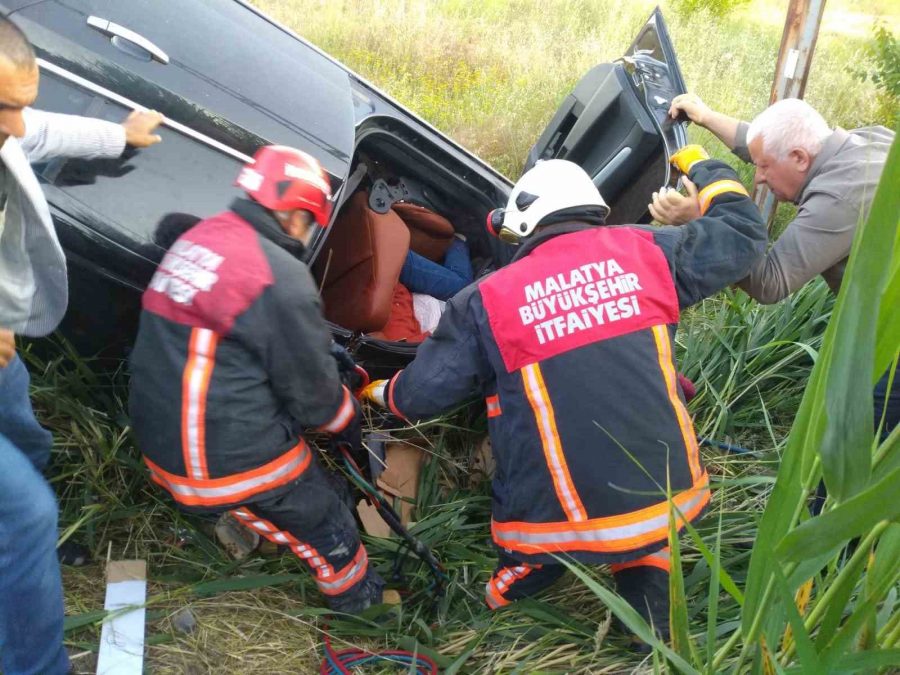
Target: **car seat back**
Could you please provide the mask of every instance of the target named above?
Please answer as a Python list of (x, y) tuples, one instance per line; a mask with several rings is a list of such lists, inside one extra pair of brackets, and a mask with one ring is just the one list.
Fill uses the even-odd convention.
[(346, 329), (366, 333), (381, 330), (388, 321), (393, 294), (409, 249), (410, 231), (401, 218), (391, 210), (382, 215), (372, 211), (368, 205), (368, 195), (362, 190), (351, 197), (329, 229), (328, 236), (314, 266), (315, 277), (321, 280), (325, 318)]
[(410, 249), (415, 252), (437, 263), (443, 259), (453, 240), (454, 234), (454, 227), (446, 218), (423, 206), (407, 202), (395, 202), (392, 207), (410, 229)]

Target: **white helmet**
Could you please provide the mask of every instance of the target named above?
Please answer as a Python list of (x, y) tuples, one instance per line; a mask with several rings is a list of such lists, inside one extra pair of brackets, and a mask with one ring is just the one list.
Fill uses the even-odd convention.
[(495, 209), (487, 215), (487, 228), (490, 233), (508, 242), (514, 243), (531, 235), (539, 225), (547, 225), (568, 220), (576, 220), (602, 225), (610, 210), (591, 179), (581, 167), (567, 160), (553, 159), (539, 162), (522, 176), (514, 186), (505, 209)]

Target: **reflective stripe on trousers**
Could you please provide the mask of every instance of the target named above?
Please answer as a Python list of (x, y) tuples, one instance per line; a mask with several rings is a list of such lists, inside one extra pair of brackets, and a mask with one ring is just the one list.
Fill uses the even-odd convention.
[(336, 570), (321, 553), (308, 543), (302, 542), (289, 532), (279, 529), (269, 521), (258, 517), (247, 505), (231, 511), (245, 525), (276, 544), (289, 546), (292, 552), (307, 563), (315, 574), (317, 585), (324, 595), (338, 595), (345, 592), (365, 577), (368, 566), (368, 559), (365, 547), (360, 543), (356, 554), (343, 568)]
[(533, 566), (525, 564), (521, 564), (513, 567), (505, 567), (494, 573), (486, 586), (486, 602), (491, 609), (496, 609), (508, 604), (512, 601), (507, 599), (503, 596), (512, 585), (528, 576), (536, 569), (540, 569), (540, 565)]

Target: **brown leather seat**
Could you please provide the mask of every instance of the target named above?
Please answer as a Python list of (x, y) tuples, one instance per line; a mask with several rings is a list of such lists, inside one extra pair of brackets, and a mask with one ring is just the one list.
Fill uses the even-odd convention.
[(324, 281), (322, 291), (326, 319), (351, 331), (371, 332), (381, 330), (387, 322), (391, 311), (393, 293), (409, 249), (410, 236), (408, 228), (397, 214), (391, 211), (383, 215), (369, 209), (367, 192), (354, 194), (329, 229), (328, 237), (314, 267), (316, 278)]
[(410, 245), (411, 250), (435, 262), (439, 262), (443, 259), (453, 240), (454, 232), (453, 225), (444, 217), (424, 207), (404, 202), (397, 202), (391, 206), (409, 227), (411, 236)]

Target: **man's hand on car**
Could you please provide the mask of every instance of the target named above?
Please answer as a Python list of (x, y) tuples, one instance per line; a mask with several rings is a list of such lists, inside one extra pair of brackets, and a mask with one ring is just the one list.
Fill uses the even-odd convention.
[(696, 94), (690, 93), (677, 95), (672, 101), (670, 105), (669, 114), (673, 119), (677, 118), (680, 113), (685, 113), (691, 121), (701, 126), (705, 126), (706, 119), (711, 110)]
[(688, 195), (683, 195), (676, 190), (664, 187), (658, 192), (653, 192), (652, 201), (647, 207), (655, 220), (664, 225), (681, 225), (701, 216), (697, 186), (685, 176), (682, 179)]
[(132, 111), (125, 120), (121, 123), (126, 133), (126, 143), (132, 147), (143, 148), (159, 143), (162, 139), (160, 135), (153, 134), (153, 132), (163, 121), (163, 115), (155, 111)]
[(0, 369), (5, 368), (13, 358), (15, 354), (15, 336), (13, 332), (9, 330), (0, 328)]

